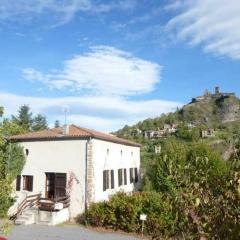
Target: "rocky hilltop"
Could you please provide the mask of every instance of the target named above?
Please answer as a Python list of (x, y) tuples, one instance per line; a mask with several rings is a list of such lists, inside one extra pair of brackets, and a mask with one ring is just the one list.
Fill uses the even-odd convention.
[(216, 87), (214, 93), (210, 93), (207, 89), (202, 96), (197, 97), (193, 98), (191, 102), (183, 107), (180, 111), (183, 120), (190, 121), (196, 121), (200, 123), (212, 124), (219, 122), (225, 123), (229, 122), (238, 121), (240, 120), (240, 100), (236, 97), (235, 93), (228, 93), (220, 92), (219, 87)]
[(236, 144), (240, 144), (240, 99), (233, 93), (226, 93), (220, 91), (219, 87), (216, 87), (214, 94), (206, 90), (202, 96), (193, 98), (191, 102), (187, 104), (173, 113), (163, 114), (159, 117), (146, 119), (132, 126), (126, 126), (112, 134), (139, 142), (143, 145), (143, 154), (150, 154), (159, 151), (158, 147), (165, 141), (172, 138), (180, 141), (193, 142), (205, 142), (211, 146), (221, 154), (226, 160), (231, 158), (236, 152)]

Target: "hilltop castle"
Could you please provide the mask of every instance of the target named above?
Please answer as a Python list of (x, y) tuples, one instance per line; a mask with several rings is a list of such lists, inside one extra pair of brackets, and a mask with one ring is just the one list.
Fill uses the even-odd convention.
[(192, 102), (191, 103), (206, 101), (213, 99), (223, 98), (227, 98), (233, 96), (235, 96), (235, 93), (224, 93), (220, 92), (220, 88), (217, 86), (215, 87), (215, 91), (216, 92), (212, 93), (207, 90), (205, 90), (204, 94), (201, 96), (197, 96), (199, 97), (192, 98)]

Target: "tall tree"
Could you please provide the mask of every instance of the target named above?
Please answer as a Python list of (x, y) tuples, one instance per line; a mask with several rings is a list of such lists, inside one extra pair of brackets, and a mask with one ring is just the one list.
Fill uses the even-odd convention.
[(13, 122), (20, 126), (26, 131), (30, 131), (32, 127), (33, 120), (32, 119), (32, 111), (31, 113), (30, 108), (28, 105), (25, 105), (21, 106), (18, 112), (18, 115), (16, 116), (12, 116), (12, 118)]
[[(7, 137), (23, 132), (23, 129), (17, 124), (12, 122), (7, 119), (3, 119), (3, 120), (0, 124), (0, 187), (1, 185), (0, 192), (0, 218), (5, 217), (8, 209), (12, 205), (13, 201), (11, 196), (12, 188), (12, 183), (16, 176), (21, 172), (25, 162), (25, 158), (24, 153), (22, 147), (15, 143), (11, 143), (7, 141)], [(2, 117), (3, 110), (0, 114)], [(0, 109), (4, 109), (1, 106)]]
[(56, 120), (54, 126), (55, 128), (59, 128), (60, 126), (60, 121), (58, 120)]
[(4, 108), (0, 106), (0, 117), (2, 117), (4, 110)]
[(48, 128), (47, 124), (46, 117), (40, 114), (37, 115), (37, 116), (33, 118), (32, 125), (32, 130), (34, 131), (38, 131), (43, 130)]

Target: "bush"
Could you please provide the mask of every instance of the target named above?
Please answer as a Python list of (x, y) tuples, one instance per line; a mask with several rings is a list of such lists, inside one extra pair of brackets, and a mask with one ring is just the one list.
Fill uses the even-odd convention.
[(163, 199), (161, 194), (156, 192), (148, 192), (134, 193), (130, 195), (121, 192), (116, 194), (112, 196), (108, 202), (93, 203), (89, 208), (87, 212), (87, 223), (91, 224), (92, 226), (103, 227), (103, 226), (117, 230), (122, 230), (128, 232), (141, 232), (141, 222), (139, 218), (141, 213), (147, 214), (147, 219), (145, 227), (145, 231), (149, 234), (166, 235), (172, 234), (175, 218), (172, 209), (168, 202)]

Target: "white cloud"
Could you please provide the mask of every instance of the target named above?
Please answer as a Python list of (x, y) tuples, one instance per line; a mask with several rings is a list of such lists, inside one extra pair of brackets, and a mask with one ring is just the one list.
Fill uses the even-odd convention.
[(185, 40), (192, 46), (199, 45), (203, 46), (204, 51), (223, 56), (227, 56), (233, 59), (240, 59), (240, 0), (186, 0), (184, 1), (177, 1), (170, 6), (174, 6), (174, 9), (179, 9), (180, 13), (169, 21), (167, 25), (167, 29), (172, 31), (174, 30), (178, 39)]
[(24, 104), (28, 104), (34, 113), (41, 113), (47, 116), (50, 123), (54, 123), (54, 120), (59, 119), (63, 124), (64, 119), (63, 112), (63, 107), (67, 105), (70, 109), (68, 118), (68, 122), (103, 131), (109, 131), (116, 130), (122, 127), (126, 124), (133, 124), (146, 118), (159, 116), (161, 113), (165, 113), (176, 110), (176, 108), (182, 105), (181, 103), (168, 101), (157, 100), (133, 101), (118, 97), (102, 97), (90, 96), (74, 97), (52, 98), (26, 97), (2, 92), (0, 95), (0, 102), (5, 108), (5, 112), (6, 116), (11, 116), (11, 114), (16, 114), (19, 107)]
[(58, 71), (54, 70), (47, 73), (43, 73), (35, 69), (27, 68), (23, 70), (23, 77), (28, 80), (34, 81), (38, 81), (46, 85), (50, 88), (62, 89), (66, 88), (75, 91), (83, 90), (91, 93), (103, 95), (119, 95), (124, 96), (151, 92), (160, 80), (161, 66), (155, 63), (135, 57), (128, 53), (112, 47), (106, 46), (97, 46), (92, 48), (90, 52), (81, 55), (77, 55), (71, 59), (65, 61), (63, 69)]

